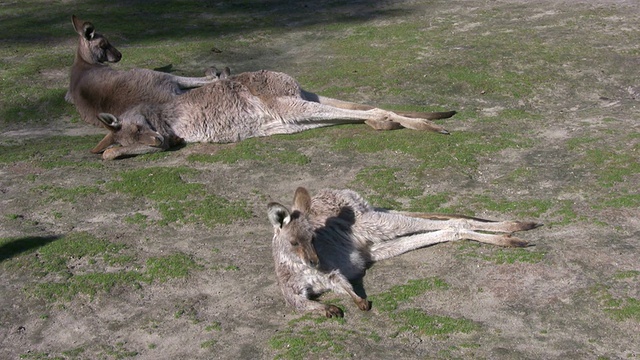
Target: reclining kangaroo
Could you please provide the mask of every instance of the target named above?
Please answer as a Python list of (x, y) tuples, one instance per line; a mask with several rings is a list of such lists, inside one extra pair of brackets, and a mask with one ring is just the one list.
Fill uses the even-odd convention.
[[(305, 91), (290, 75), (269, 71), (258, 71), (234, 75), (189, 91), (163, 104), (144, 104), (133, 108), (119, 116), (103, 113), (98, 117), (111, 132), (91, 151), (96, 153), (103, 152), (103, 159), (115, 159), (121, 157), (165, 150), (183, 142), (211, 142), (220, 143), (237, 142), (247, 138), (280, 134), (289, 134), (320, 127), (350, 123), (365, 123), (376, 129), (387, 130), (404, 127), (419, 130), (427, 130), (448, 133), (443, 128), (428, 120), (453, 116), (455, 112), (418, 113), (414, 112), (392, 112), (369, 106), (324, 97)], [(121, 147), (111, 147), (117, 143)]]
[[(356, 291), (352, 284), (360, 285), (367, 268), (375, 262), (434, 244), (465, 239), (501, 246), (523, 247), (529, 245), (526, 241), (510, 236), (513, 232), (529, 230), (542, 225), (537, 223), (512, 221), (496, 222), (463, 216), (389, 211), (373, 208), (358, 194), (350, 190), (323, 190), (312, 198), (306, 189), (298, 188), (295, 192), (292, 211), (278, 203), (269, 203), (268, 208), (268, 217), (274, 228), (273, 254), (277, 279), (286, 302), (298, 311), (314, 311), (323, 313), (328, 317), (343, 317), (343, 311), (335, 305), (325, 305), (313, 299), (330, 290), (349, 295), (361, 310), (368, 311), (371, 305), (361, 285)], [(490, 234), (485, 232), (495, 232), (504, 234)]]
[(126, 110), (138, 104), (156, 104), (168, 102), (178, 95), (183, 93), (192, 88), (198, 87), (216, 80), (215, 73), (209, 73), (206, 77), (194, 78), (177, 76), (166, 73), (145, 69), (134, 69), (126, 71), (115, 70), (104, 63), (108, 62), (115, 63), (121, 60), (122, 55), (104, 36), (96, 32), (92, 23), (83, 21), (72, 15), (72, 22), (74, 29), (79, 35), (77, 51), (71, 70), (69, 89), (64, 99), (75, 105), (83, 121), (98, 126), (103, 126), (97, 116), (104, 112), (120, 115)]
[(347, 123), (365, 123), (379, 130), (389, 130), (403, 127), (448, 133), (428, 120), (452, 117), (456, 111), (427, 113), (411, 112), (391, 112), (369, 106), (323, 97), (303, 90), (293, 78), (285, 74), (266, 71), (252, 72), (231, 76), (227, 67), (220, 75), (210, 69), (203, 78), (180, 77), (146, 69), (135, 69), (127, 71), (116, 71), (103, 63), (119, 61), (123, 55), (100, 34), (96, 33), (93, 25), (72, 16), (73, 27), (79, 36), (78, 50), (71, 71), (70, 85), (65, 99), (74, 104), (85, 122), (105, 126), (111, 131), (92, 151), (103, 154), (104, 160), (164, 150), (183, 142), (234, 142), (251, 137), (293, 133), (318, 127)]

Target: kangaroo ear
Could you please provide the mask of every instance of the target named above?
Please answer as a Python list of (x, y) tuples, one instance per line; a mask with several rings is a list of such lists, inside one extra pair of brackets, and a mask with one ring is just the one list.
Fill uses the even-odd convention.
[(85, 22), (83, 25), (82, 34), (86, 40), (92, 40), (95, 34), (95, 29), (92, 23), (88, 22)]
[(72, 15), (72, 22), (74, 29), (79, 35), (84, 37), (87, 40), (92, 40), (95, 34), (95, 30), (94, 25), (90, 22), (84, 22), (74, 15)]
[(122, 125), (118, 118), (115, 116), (109, 113), (100, 113), (97, 117), (106, 127), (107, 129), (111, 131), (115, 131), (120, 129)]
[(281, 204), (272, 202), (268, 204), (268, 210), (267, 208), (268, 217), (271, 223), (274, 227), (281, 228), (289, 223), (291, 219), (289, 210)]
[(72, 20), (72, 24), (74, 28), (74, 29), (78, 34), (83, 35), (82, 32), (82, 25), (85, 23), (73, 14), (71, 18)]
[(298, 187), (294, 195), (293, 205), (293, 209), (301, 212), (302, 213), (306, 213), (310, 211), (311, 205), (311, 197), (308, 191), (303, 187)]

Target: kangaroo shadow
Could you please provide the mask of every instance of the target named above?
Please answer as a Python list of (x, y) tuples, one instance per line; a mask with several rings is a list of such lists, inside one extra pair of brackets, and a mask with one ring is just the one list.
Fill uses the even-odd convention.
[(40, 236), (17, 238), (6, 243), (0, 246), (0, 263), (11, 258), (40, 247), (57, 240), (61, 238), (61, 236), (55, 235), (49, 236)]
[(366, 270), (373, 265), (368, 247), (358, 249), (352, 240), (354, 232), (353, 227), (356, 222), (356, 215), (354, 209), (349, 206), (342, 206), (335, 216), (328, 217), (323, 226), (315, 229), (316, 239), (313, 244), (320, 260), (322, 270), (329, 272), (337, 269), (348, 279), (357, 295), (366, 299), (367, 295), (365, 290), (363, 281), (366, 274)]

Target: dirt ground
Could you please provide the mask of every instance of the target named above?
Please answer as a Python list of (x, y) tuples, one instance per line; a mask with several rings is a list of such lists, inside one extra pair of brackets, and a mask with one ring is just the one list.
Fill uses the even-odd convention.
[[(252, 51), (249, 46), (217, 51), (218, 62), (240, 72), (264, 68), (284, 71), (312, 84), (321, 84), (313, 71), (333, 72), (316, 66), (341, 54), (327, 52), (333, 29), (322, 30), (322, 19), (332, 16), (328, 8), (336, 5), (336, 16), (358, 20), (344, 30), (344, 37), (367, 28), (420, 24), (426, 33), (422, 53), (409, 53), (404, 61), (384, 66), (409, 70), (375, 75), (389, 88), (358, 85), (358, 77), (335, 79), (357, 90), (342, 96), (358, 102), (396, 104), (424, 101), (460, 111), (460, 116), (440, 122), (454, 135), (420, 134), (401, 129), (390, 135), (361, 126), (333, 127), (293, 136), (255, 140), (263, 156), (231, 162), (192, 161), (188, 156), (238, 150), (238, 145), (194, 144), (165, 154), (106, 162), (87, 151), (103, 131), (61, 116), (45, 126), (7, 124), (1, 133), (4, 156), (13, 145), (36, 146), (34, 156), (0, 161), (0, 239), (34, 239), (32, 248), (0, 246), (0, 359), (186, 359), (359, 358), (382, 359), (640, 359), (640, 202), (637, 195), (640, 182), (640, 75), (640, 3), (633, 1), (407, 1), (395, 2), (355, 2), (338, 6), (330, 1), (298, 6), (296, 15), (287, 15), (288, 2), (274, 2), (274, 12), (292, 27), (269, 41), (269, 47)], [(326, 296), (346, 310), (344, 322), (297, 314), (285, 304), (276, 283), (271, 255), (272, 232), (264, 211), (269, 200), (289, 205), (297, 186), (306, 186), (312, 193), (323, 188), (352, 188), (373, 199), (415, 209), (415, 198), (446, 194), (438, 209), (460, 211), (487, 218), (540, 221), (546, 226), (521, 235), (536, 245), (519, 253), (461, 242), (421, 249), (374, 265), (363, 280), (374, 306), (370, 312), (360, 312), (348, 298)], [(177, 184), (201, 184), (206, 194), (215, 194), (247, 210), (247, 215), (211, 225), (205, 218), (163, 223), (163, 202), (148, 194), (136, 195), (115, 187), (130, 170), (185, 167), (196, 171), (184, 173)], [(196, 261), (186, 276), (172, 276), (162, 281), (116, 282), (92, 295), (81, 291), (67, 299), (38, 296), (38, 284), (64, 282), (75, 276), (96, 272), (113, 274), (150, 269), (147, 259), (180, 253)], [(125, 247), (116, 254), (131, 256), (131, 262), (110, 263), (100, 254), (64, 257), (65, 276), (56, 271), (40, 276), (19, 264), (43, 264), (44, 245), (78, 233)], [(469, 321), (475, 328), (434, 334), (399, 314), (405, 309), (418, 309), (425, 314)], [(439, 278), (448, 285), (399, 300), (398, 310), (383, 310), (375, 303), (413, 280)], [(494, 82), (459, 72), (445, 76), (441, 71), (473, 55), (486, 69), (515, 67)], [(443, 143), (433, 156), (411, 152), (398, 144), (404, 140)], [(500, 97), (473, 85), (474, 79), (499, 88), (503, 83), (518, 83), (505, 92), (525, 94)], [(394, 169), (394, 180), (378, 183), (361, 175), (368, 169)], [(53, 189), (77, 189), (82, 186), (98, 190), (69, 197), (56, 196)], [(60, 89), (66, 87), (66, 72), (46, 73)], [(531, 43), (509, 42), (509, 34), (531, 33)], [(282, 161), (283, 153), (301, 154), (305, 163)], [(47, 137), (65, 136), (55, 149), (46, 147)], [(462, 147), (472, 154), (468, 162), (455, 152)], [(72, 148), (54, 160), (46, 152)], [(314, 90), (336, 95), (331, 83)], [(398, 187), (419, 189), (418, 196), (398, 191)], [(39, 157), (67, 163), (48, 167)], [(354, 72), (368, 60), (360, 57), (352, 65)], [(446, 23), (448, 27), (430, 39), (429, 33)], [(501, 254), (516, 256), (515, 261), (499, 261)], [(200, 68), (197, 57), (184, 67)], [(88, 142), (84, 149), (72, 144), (75, 140)], [(472, 42), (481, 34), (486, 43)], [(403, 43), (390, 34), (387, 41)], [(368, 140), (377, 150), (366, 148)]]

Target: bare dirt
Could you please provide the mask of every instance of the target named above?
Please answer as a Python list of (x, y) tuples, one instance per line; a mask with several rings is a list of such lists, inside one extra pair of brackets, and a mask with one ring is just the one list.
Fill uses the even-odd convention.
[[(101, 163), (98, 167), (75, 166), (49, 167), (33, 160), (0, 163), (0, 238), (54, 237), (81, 232), (125, 246), (140, 260), (133, 267), (154, 256), (185, 252), (203, 267), (190, 270), (188, 277), (115, 287), (92, 296), (80, 293), (69, 300), (50, 301), (30, 294), (30, 286), (58, 278), (42, 278), (8, 265), (14, 258), (39, 255), (37, 251), (0, 256), (0, 358), (135, 359), (249, 359), (294, 358), (595, 359), (636, 359), (640, 357), (640, 285), (640, 210), (634, 197), (640, 184), (639, 158), (638, 85), (640, 4), (633, 0), (604, 2), (542, 1), (408, 1), (376, 4), (388, 17), (358, 18), (360, 24), (430, 22), (434, 28), (444, 18), (453, 23), (452, 34), (488, 30), (492, 21), (499, 21), (500, 36), (524, 25), (541, 36), (540, 42), (573, 48), (594, 45), (586, 40), (602, 36), (602, 43), (585, 58), (568, 58), (561, 78), (542, 81), (529, 96), (512, 101), (483, 97), (482, 92), (448, 85), (455, 78), (435, 78), (424, 84), (434, 66), (425, 63), (422, 74), (408, 74), (393, 86), (416, 82), (421, 94), (388, 94), (385, 89), (359, 88), (348, 100), (395, 103), (438, 95), (438, 88), (467, 116), (442, 122), (451, 132), (470, 132), (480, 137), (505, 132), (518, 134), (529, 140), (526, 147), (515, 146), (477, 155), (477, 167), (456, 166), (413, 172), (424, 161), (392, 148), (372, 153), (335, 149), (335, 138), (371, 136), (384, 149), (383, 136), (364, 127), (336, 127), (313, 132), (311, 137), (262, 140), (279, 151), (298, 151), (310, 160), (302, 165), (279, 162), (277, 150), (262, 160), (208, 163), (187, 161), (189, 154), (214, 154), (235, 145), (194, 144), (157, 158), (132, 158), (108, 163), (85, 151), (73, 151), (64, 158), (74, 163)], [(414, 279), (436, 277), (448, 283), (448, 289), (429, 291), (404, 301), (400, 308), (418, 308), (428, 314), (472, 320), (476, 330), (429, 336), (374, 306), (370, 312), (362, 313), (346, 298), (339, 303), (346, 311), (346, 322), (317, 322), (297, 314), (285, 305), (275, 280), (271, 255), (271, 229), (265, 214), (266, 203), (275, 200), (289, 206), (295, 188), (354, 188), (368, 195), (383, 195), (356, 181), (357, 174), (371, 166), (398, 168), (396, 180), (424, 189), (424, 194), (452, 193), (445, 207), (487, 196), (510, 201), (546, 201), (550, 206), (530, 219), (548, 224), (522, 236), (536, 244), (530, 251), (544, 254), (541, 261), (502, 263), (482, 258), (497, 254), (490, 246), (466, 248), (455, 242), (422, 249), (375, 265), (364, 278), (367, 293), (373, 297)], [(250, 217), (213, 226), (198, 222), (157, 225), (159, 203), (106, 189), (107, 183), (120, 180), (119, 174), (136, 168), (188, 166), (199, 171), (186, 177), (187, 182), (204, 184), (207, 193), (223, 195), (228, 201), (245, 201)], [(304, 79), (306, 67), (321, 55), (322, 33), (296, 26), (311, 22), (318, 6), (309, 5), (308, 12), (291, 19), (292, 32), (271, 41), (271, 53), (223, 52), (223, 61), (237, 71), (273, 68)], [(55, 118), (54, 125), (7, 129), (1, 134), (6, 144), (57, 135), (102, 134), (101, 130)], [(70, 187), (97, 185), (105, 191), (67, 200), (44, 201), (42, 186)], [(482, 218), (513, 219), (532, 214), (520, 209), (493, 209), (481, 203), (464, 207)], [(522, 54), (504, 53), (504, 57), (525, 69), (549, 58), (517, 59)], [(69, 273), (89, 271), (93, 265), (82, 259), (67, 259)], [(357, 2), (339, 9), (339, 16), (356, 16), (370, 5)], [(499, 120), (511, 108), (525, 109), (536, 116)], [(590, 155), (598, 152), (622, 155), (626, 164), (611, 165), (615, 158), (608, 157), (602, 162)], [(448, 44), (452, 62), (473, 44)], [(599, 170), (629, 169), (617, 180), (607, 181)], [(625, 195), (633, 201), (627, 206), (607, 205), (606, 201)], [(124, 221), (138, 212), (148, 217), (145, 225)], [(290, 343), (279, 348), (273, 340), (289, 337)], [(101, 268), (105, 272), (123, 270), (121, 265)], [(409, 205), (412, 199), (399, 196), (401, 205)], [(50, 75), (64, 85), (64, 74)], [(425, 134), (424, 142), (440, 135)], [(425, 55), (428, 61), (430, 44), (425, 44)], [(629, 316), (614, 315), (625, 308)], [(302, 355), (289, 351), (300, 347)], [(515, 16), (505, 25), (511, 11)], [(304, 346), (292, 340), (302, 338)], [(620, 42), (604, 42), (619, 37)]]

